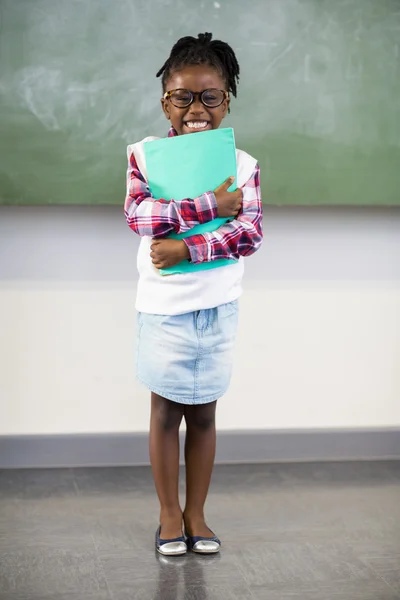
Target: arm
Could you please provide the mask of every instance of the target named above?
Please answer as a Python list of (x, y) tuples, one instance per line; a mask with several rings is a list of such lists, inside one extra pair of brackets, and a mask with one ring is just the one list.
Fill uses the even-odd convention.
[(184, 199), (178, 203), (174, 200), (154, 199), (151, 194), (148, 184), (139, 169), (132, 152), (129, 161), (127, 176), (127, 192), (124, 207), (124, 211), (128, 226), (140, 236), (163, 237), (173, 232), (178, 233), (184, 232), (198, 224), (210, 221), (218, 216), (216, 199), (213, 192), (208, 192), (194, 199)]
[(242, 189), (243, 195), (243, 202), (242, 209), (238, 217), (222, 226), (213, 232), (191, 236), (184, 239), (190, 254), (190, 259), (194, 264), (219, 259), (237, 259), (241, 256), (248, 256), (256, 252), (260, 246), (263, 238), (262, 225), (262, 208), (260, 184), (260, 170), (257, 164), (253, 174)]

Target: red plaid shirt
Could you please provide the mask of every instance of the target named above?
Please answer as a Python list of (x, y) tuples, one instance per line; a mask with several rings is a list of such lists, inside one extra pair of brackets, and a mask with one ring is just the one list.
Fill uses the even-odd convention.
[[(127, 175), (127, 193), (124, 206), (125, 217), (130, 228), (140, 236), (165, 237), (172, 232), (182, 233), (199, 224), (208, 222), (218, 216), (216, 199), (213, 192), (208, 192), (197, 198), (178, 201), (161, 199), (155, 200), (152, 196), (148, 185), (139, 168), (132, 152), (129, 161)], [(253, 254), (260, 247), (263, 235), (262, 228), (262, 208), (260, 184), (260, 170), (257, 164), (251, 177), (243, 187), (243, 207), (237, 218), (223, 225), (215, 231), (191, 236), (184, 239), (189, 250), (192, 262), (197, 263), (225, 258), (234, 259)], [(171, 137), (178, 134), (172, 127), (167, 135)]]

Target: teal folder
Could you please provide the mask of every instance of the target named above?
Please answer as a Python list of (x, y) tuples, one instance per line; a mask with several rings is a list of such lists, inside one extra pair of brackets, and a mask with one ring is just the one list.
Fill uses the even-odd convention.
[[(235, 139), (233, 129), (225, 128), (156, 140), (144, 143), (144, 148), (149, 186), (153, 197), (179, 201), (186, 198), (195, 198), (208, 191), (213, 191), (225, 181), (229, 176), (235, 176), (235, 180), (229, 191), (236, 189), (236, 177), (237, 173)], [(209, 269), (233, 264), (238, 261), (227, 259), (220, 259), (215, 261), (194, 264), (186, 260), (174, 267), (162, 270), (160, 274), (167, 275)], [(198, 233), (213, 232), (230, 219), (217, 218), (205, 224), (198, 225), (183, 234), (171, 234), (168, 238), (181, 239)]]

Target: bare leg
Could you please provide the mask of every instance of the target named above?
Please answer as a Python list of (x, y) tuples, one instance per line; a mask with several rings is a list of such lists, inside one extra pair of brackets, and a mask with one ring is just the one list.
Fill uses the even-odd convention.
[(184, 519), (186, 531), (189, 535), (209, 537), (212, 533), (206, 525), (204, 515), (204, 507), (209, 487), (214, 463), (216, 443), (215, 414), (216, 402), (208, 404), (185, 406), (185, 417), (187, 429), (185, 448), (186, 474), (186, 503), (184, 511)]
[(183, 405), (168, 400), (152, 392), (151, 399), (150, 445), (150, 457), (155, 485), (160, 503), (160, 516), (161, 532), (160, 536), (164, 539), (172, 539), (182, 535), (182, 510), (179, 503), (179, 427), (182, 420), (184, 409)]

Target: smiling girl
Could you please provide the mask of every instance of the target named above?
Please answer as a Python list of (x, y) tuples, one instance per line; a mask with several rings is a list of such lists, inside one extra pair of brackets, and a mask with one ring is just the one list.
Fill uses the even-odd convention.
[[(214, 463), (216, 442), (215, 413), (217, 400), (227, 391), (231, 375), (234, 343), (238, 319), (238, 299), (242, 292), (243, 257), (253, 254), (262, 243), (262, 211), (258, 162), (244, 151), (237, 151), (238, 189), (228, 193), (232, 180), (228, 180), (218, 188), (195, 198), (167, 200), (153, 199), (144, 174), (137, 165), (143, 161), (143, 142), (128, 147), (128, 167), (125, 215), (129, 227), (142, 237), (138, 258), (139, 281), (136, 306), (138, 313), (137, 377), (151, 392), (150, 455), (155, 484), (160, 504), (160, 523), (156, 535), (156, 549), (164, 555), (182, 555), (189, 549), (201, 553), (217, 553), (222, 542), (206, 525), (204, 509)], [(219, 128), (230, 107), (230, 94), (236, 97), (239, 78), (239, 66), (234, 52), (229, 45), (205, 33), (197, 37), (182, 37), (174, 46), (169, 57), (156, 76), (162, 76), (163, 96), (160, 103), (171, 125), (169, 136), (184, 135)], [(235, 263), (226, 267), (162, 277), (157, 270), (173, 266), (186, 259), (194, 263), (224, 259), (237, 259)], [(179, 463), (179, 428), (183, 417), (186, 423), (185, 459), (186, 469), (186, 501), (183, 511), (180, 505), (178, 493)], [(235, 217), (214, 232), (189, 236), (183, 240), (167, 239), (168, 234), (184, 232), (199, 224), (208, 222), (218, 217)]]

